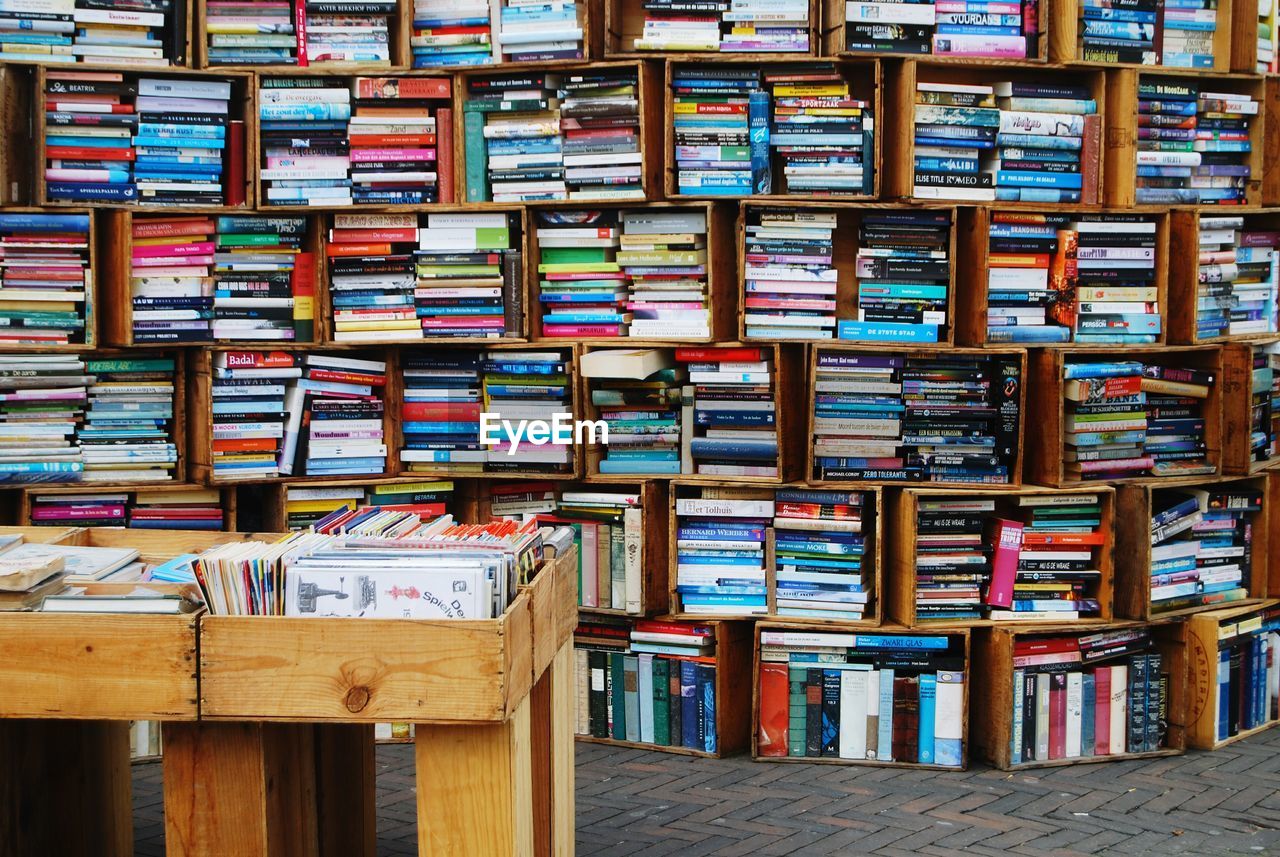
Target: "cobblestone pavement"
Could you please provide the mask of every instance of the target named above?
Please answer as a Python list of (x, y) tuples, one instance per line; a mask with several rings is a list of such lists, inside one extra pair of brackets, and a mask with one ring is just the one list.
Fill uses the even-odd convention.
[[(577, 751), (577, 840), (579, 857), (704, 857), (760, 857), (846, 855), (1054, 855), (1280, 855), (1280, 728), (1219, 751), (1143, 761), (1072, 766), (1010, 774), (978, 766), (966, 773), (859, 767), (753, 763), (750, 759), (705, 760), (644, 751), (580, 744)], [(384, 746), (378, 750), (379, 857), (416, 855), (413, 755), (409, 746)], [(134, 768), (136, 854), (140, 857), (164, 857), (160, 765), (143, 763)]]

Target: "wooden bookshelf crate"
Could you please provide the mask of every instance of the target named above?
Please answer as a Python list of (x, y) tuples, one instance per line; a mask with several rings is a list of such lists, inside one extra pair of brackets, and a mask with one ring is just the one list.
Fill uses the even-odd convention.
[(1054, 767), (1076, 764), (1156, 758), (1183, 754), (1189, 743), (1188, 690), (1188, 665), (1192, 655), (1188, 648), (1184, 625), (1173, 620), (1148, 624), (1154, 649), (1160, 654), (1168, 675), (1168, 715), (1164, 747), (1150, 751), (1086, 756), (1040, 761), (1012, 762), (1014, 647), (1018, 641), (1029, 638), (1077, 637), (1143, 627), (1135, 623), (1122, 622), (1068, 629), (1062, 626), (1033, 628), (994, 627), (975, 631), (973, 646), (973, 690), (970, 715), (972, 745), (982, 759), (1002, 771)]
[[(705, 758), (725, 758), (745, 750), (748, 744), (749, 721), (744, 715), (744, 708), (750, 704), (750, 666), (752, 626), (749, 622), (716, 619), (686, 623), (711, 627), (715, 641), (715, 690), (716, 700), (715, 723), (718, 749), (713, 753), (677, 745), (665, 745), (607, 737), (599, 737), (579, 731), (575, 737), (582, 742), (663, 752)], [(665, 622), (684, 621), (671, 617), (660, 616), (654, 621)], [(579, 685), (576, 693), (583, 694), (587, 689)], [(584, 644), (584, 648), (603, 648)], [(590, 681), (589, 669), (585, 678)], [(579, 651), (575, 646), (575, 657)]]
[[(324, 481), (309, 482), (294, 486), (292, 480), (247, 486), (243, 489), (254, 493), (253, 501), (241, 500), (241, 509), (247, 511), (250, 507), (267, 530), (279, 532), (292, 532), (288, 522), (289, 487), (312, 489), (341, 488), (358, 488), (371, 489), (378, 486), (414, 485), (429, 482), (450, 481), (454, 483), (453, 500), (448, 504), (449, 510), (457, 519), (478, 522), (488, 522), (488, 518), (474, 518), (474, 503), (472, 483), (479, 480), (400, 477), (367, 477), (352, 476), (330, 478)], [(354, 501), (336, 499), (332, 501), (335, 510)]]
[(1017, 504), (1018, 497), (1053, 495), (1098, 495), (1101, 507), (1101, 531), (1105, 536), (1104, 543), (1097, 551), (1097, 569), (1100, 573), (1096, 595), (1101, 610), (1097, 616), (1056, 622), (1054, 626), (1065, 628), (1088, 627), (1112, 621), (1117, 572), (1113, 564), (1112, 549), (1116, 539), (1117, 517), (1117, 494), (1107, 485), (1085, 488), (1053, 489), (1030, 486), (1003, 488), (996, 486), (966, 486), (976, 490), (960, 491), (913, 487), (889, 493), (886, 504), (885, 590), (886, 618), (905, 627), (929, 629), (955, 626), (974, 627), (986, 626), (1007, 627), (1045, 626), (1045, 620), (966, 619), (924, 620), (916, 612), (917, 584), (917, 542), (920, 501), (943, 499), (996, 499), (997, 505), (992, 517), (1006, 516), (1020, 508)]
[[(1201, 72), (1145, 66), (1139, 68), (1117, 68), (1107, 72), (1105, 126), (1104, 130), (1105, 150), (1102, 199), (1107, 206), (1124, 208), (1157, 209), (1197, 208), (1206, 213), (1221, 212), (1222, 217), (1240, 212), (1238, 205), (1175, 205), (1137, 202), (1136, 175), (1138, 144), (1139, 82), (1146, 78), (1184, 80), (1212, 91), (1246, 94), (1260, 103), (1259, 111), (1250, 124), (1251, 151), (1244, 157), (1251, 169), (1244, 205), (1253, 208), (1263, 204), (1264, 163), (1267, 106), (1262, 76), (1238, 74), (1215, 74), (1209, 80)], [(1226, 61), (1226, 53), (1214, 53), (1222, 63)], [(1218, 11), (1220, 16), (1228, 4), (1223, 4)]]
[[(753, 760), (765, 762), (806, 763), (887, 767), (941, 771), (962, 771), (968, 767), (970, 740), (969, 736), (971, 683), (974, 679), (971, 632), (967, 629), (958, 628), (933, 630), (908, 629), (889, 625), (867, 630), (855, 628), (844, 631), (837, 627), (819, 626), (804, 622), (771, 620), (755, 623), (754, 644), (751, 715), (751, 751)], [(850, 633), (856, 637), (911, 636), (948, 637), (953, 643), (958, 638), (963, 651), (964, 671), (964, 684), (961, 729), (961, 765), (953, 766), (913, 762), (821, 756), (781, 756), (763, 755), (760, 750), (761, 720), (761, 634), (765, 632)], [(867, 658), (874, 658), (874, 654), (869, 650)]]
[[(990, 263), (990, 230), (993, 214), (1000, 210), (1001, 203), (993, 207), (959, 208), (958, 242), (959, 246), (958, 266), (971, 278), (957, 293), (955, 315), (956, 342), (968, 346), (1004, 345), (989, 341), (988, 324), (988, 311)], [(1156, 223), (1155, 274), (1156, 301), (1162, 316), (1162, 328), (1156, 339), (1156, 344), (1163, 344), (1169, 340), (1173, 325), (1172, 316), (1180, 310), (1180, 300), (1176, 296), (1171, 300), (1170, 272), (1181, 262), (1178, 244), (1172, 239), (1171, 217), (1168, 213), (1156, 212), (1145, 215)], [(1100, 346), (1074, 342), (1057, 343), (1036, 342), (1024, 343), (1027, 347), (1092, 349)], [(1108, 214), (1120, 216), (1127, 212), (1109, 209), (1101, 211), (1079, 206), (1075, 213), (1082, 215)], [(1054, 214), (1067, 213), (1063, 208), (1050, 212)], [(1196, 252), (1194, 243), (1189, 253)]]
[[(882, 144), (884, 122), (882, 64), (873, 58), (863, 57), (836, 59), (809, 59), (803, 55), (723, 55), (709, 54), (704, 58), (696, 56), (667, 60), (665, 70), (664, 104), (666, 121), (664, 125), (664, 193), (669, 200), (698, 200), (721, 201), (738, 199), (792, 201), (811, 199), (874, 200), (880, 198), (882, 160), (887, 157)], [(759, 68), (765, 72), (777, 69), (833, 66), (849, 84), (852, 98), (869, 103), (873, 123), (873, 190), (871, 194), (858, 193), (840, 194), (782, 193), (777, 190), (769, 194), (682, 194), (679, 189), (674, 122), (675, 112), (675, 98), (672, 88), (675, 72), (684, 67), (705, 67), (709, 65), (730, 68)], [(774, 154), (770, 151), (769, 158), (772, 169), (774, 188), (781, 188), (784, 180)]]
[[(633, 70), (637, 76), (639, 128), (638, 140), (641, 157), (641, 182), (645, 199), (623, 200), (604, 198), (587, 198), (569, 201), (573, 207), (591, 207), (602, 204), (634, 205), (662, 198), (664, 104), (663, 99), (663, 76), (657, 64), (636, 60), (615, 60), (611, 61), (556, 63), (555, 72), (561, 75), (570, 75), (576, 72), (603, 73), (614, 71)], [(499, 66), (468, 68), (454, 73), (454, 137), (453, 141), (456, 197), (460, 201), (490, 206), (509, 206), (513, 203), (496, 203), (488, 199), (472, 199), (468, 193), (465, 121), (465, 105), (468, 99), (468, 81), (475, 77), (506, 77), (529, 73), (542, 73), (546, 71), (545, 64), (505, 63)], [(534, 201), (519, 204), (526, 206), (565, 205), (566, 201)], [(485, 171), (487, 163), (478, 168)]]
[[(738, 303), (738, 337), (745, 342), (772, 341), (747, 336), (746, 305), (746, 229), (754, 212), (777, 210), (802, 210), (822, 213), (835, 212), (837, 223), (833, 236), (832, 266), (838, 271), (837, 291), (834, 297), (837, 303), (836, 322), (856, 319), (859, 291), (856, 264), (860, 247), (859, 232), (864, 212), (881, 213), (900, 211), (947, 213), (951, 217), (949, 256), (950, 277), (947, 286), (948, 322), (936, 343), (924, 342), (898, 343), (887, 341), (879, 343), (870, 340), (824, 339), (815, 340), (796, 338), (784, 342), (812, 342), (825, 345), (832, 342), (844, 345), (886, 346), (891, 347), (901, 344), (923, 349), (932, 347), (945, 348), (954, 344), (956, 327), (957, 272), (960, 268), (958, 234), (960, 209), (945, 205), (925, 205), (908, 209), (898, 203), (809, 201), (795, 197), (775, 197), (788, 202), (759, 202), (760, 196), (741, 200), (736, 227), (737, 268), (739, 272)], [(850, 319), (840, 315), (852, 311)]]
[(33, 200), (33, 181), (35, 171), (30, 160), (30, 152), (34, 149), (35, 117), (43, 116), (43, 110), (37, 107), (44, 102), (36, 97), (33, 68), (10, 64), (0, 65), (0, 130), (9, 144), (0, 148), (0, 205), (7, 207), (29, 205)]
[[(509, 300), (516, 315), (515, 329), (495, 338), (473, 337), (408, 335), (405, 331), (390, 330), (377, 332), (377, 338), (364, 342), (338, 341), (335, 336), (335, 329), (332, 280), (327, 252), (335, 217), (340, 211), (317, 216), (317, 285), (315, 306), (317, 341), (328, 347), (380, 347), (385, 344), (428, 345), (434, 343), (452, 345), (483, 345), (528, 341), (531, 295), (528, 271), (533, 255), (531, 224), (532, 216), (528, 210), (519, 206), (505, 205), (485, 207), (484, 213), (504, 213), (508, 215), (510, 249), (520, 254), (523, 260), (522, 271), (510, 287), (504, 286), (504, 302)], [(434, 203), (427, 206), (416, 206), (417, 211), (432, 214), (464, 213), (478, 211), (475, 205), (444, 203)], [(425, 228), (426, 218), (418, 214), (419, 229)], [(375, 206), (347, 206), (358, 212)], [(437, 284), (448, 280), (431, 280)]]
[[(37, 346), (17, 343), (0, 343), (0, 359), (7, 353), (30, 354), (34, 348), (41, 353), (64, 352), (69, 353), (89, 351), (108, 343), (101, 317), (99, 298), (106, 296), (102, 276), (106, 256), (101, 246), (103, 220), (88, 207), (47, 209), (16, 205), (2, 208), (1, 214), (21, 214), (86, 215), (89, 219), (87, 258), (85, 273), (83, 312), (82, 316), (84, 321), (83, 342), (63, 344), (42, 344)], [(6, 175), (6, 167), (12, 164), (13, 150), (18, 146), (0, 147), (0, 206), (4, 206), (7, 187), (10, 197), (16, 198), (23, 195), (21, 184), (30, 180), (31, 173), (16, 166), (13, 175)], [(15, 72), (14, 66), (0, 66), (0, 123), (4, 121), (3, 113), (8, 104), (4, 88)], [(0, 124), (0, 132), (5, 128)]]
[[(18, 525), (25, 527), (49, 527), (31, 519), (32, 511), (39, 497), (76, 496), (126, 493), (140, 498), (152, 494), (178, 494), (208, 491), (205, 486), (187, 483), (150, 485), (140, 484), (124, 488), (102, 488), (92, 482), (81, 486), (39, 487), (26, 488), (19, 492), (18, 513)], [(236, 531), (237, 493), (233, 487), (219, 490), (223, 519), (220, 531)], [(165, 531), (160, 528), (130, 528), (134, 533), (140, 530)], [(265, 530), (276, 531), (275, 527), (266, 525)], [(64, 523), (53, 526), (65, 527)]]
[[(231, 97), (228, 103), (228, 120), (243, 122), (245, 151), (237, 152), (228, 151), (223, 165), (222, 182), (224, 197), (241, 198), (242, 203), (205, 207), (148, 204), (139, 201), (121, 202), (93, 200), (65, 201), (50, 199), (47, 194), (46, 169), (46, 131), (40, 110), (33, 111), (31, 131), (34, 145), (28, 167), (34, 175), (33, 204), (55, 208), (81, 208), (108, 209), (119, 208), (161, 212), (200, 210), (231, 213), (252, 209), (256, 205), (254, 164), (257, 156), (257, 105), (254, 90), (254, 77), (250, 72), (225, 69), (211, 71), (159, 68), (154, 70), (130, 68), (124, 71), (126, 81), (135, 81), (140, 78), (181, 79), (229, 81), (231, 85)], [(90, 66), (74, 65), (66, 68), (41, 66), (36, 69), (32, 98), (35, 105), (44, 105), (48, 71), (73, 71)], [(242, 159), (243, 187), (232, 187), (235, 177), (231, 164), (237, 159)]]
[[(665, 613), (669, 609), (668, 572), (669, 559), (666, 545), (669, 529), (668, 484), (661, 480), (638, 480), (604, 483), (594, 479), (586, 482), (557, 482), (554, 489), (559, 494), (565, 491), (631, 492), (640, 496), (639, 507), (642, 511), (642, 533), (639, 542), (637, 564), (640, 570), (640, 607), (638, 612), (599, 606), (586, 606), (581, 603), (581, 585), (578, 586), (578, 609), (594, 614), (624, 617), (651, 616)], [(504, 481), (502, 474), (489, 478), (468, 480), (462, 492), (469, 495), (465, 501), (467, 509), (460, 514), (469, 522), (486, 522), (494, 518), (491, 487)]]
[[(1247, 343), (1239, 342), (1224, 345), (1223, 350), (1223, 373), (1224, 377), (1222, 466), (1224, 475), (1252, 475), (1280, 464), (1280, 454), (1276, 453), (1276, 416), (1272, 412), (1270, 403), (1273, 399), (1274, 382), (1263, 390), (1254, 388), (1254, 360), (1259, 354), (1270, 362), (1279, 345), (1275, 341)], [(1255, 458), (1253, 446), (1255, 395), (1261, 396), (1269, 403), (1262, 411), (1263, 430), (1267, 437), (1267, 456), (1262, 459)]]
[[(1018, 430), (1008, 486), (1022, 485), (1025, 462), (1023, 437), (1034, 433), (1026, 430), (1028, 419), (1028, 408), (1034, 396), (1027, 396), (1028, 369), (1026, 349), (1011, 347), (969, 348), (953, 347), (943, 351), (896, 347), (891, 342), (880, 346), (842, 344), (825, 343), (816, 345), (808, 350), (808, 383), (806, 424), (804, 442), (806, 447), (804, 473), (811, 484), (821, 486), (860, 486), (872, 484), (899, 485), (913, 484), (905, 480), (872, 479), (860, 480), (826, 480), (818, 477), (813, 433), (816, 397), (815, 388), (819, 353), (828, 351), (880, 356), (904, 357), (908, 359), (943, 360), (958, 356), (968, 356), (997, 360), (1007, 360), (1010, 366), (1017, 364), (1019, 371), (1018, 379), (1004, 378), (1005, 388), (1015, 387), (1018, 406)], [(973, 488), (974, 482), (929, 482), (930, 487), (952, 487)]]
[(1203, 750), (1216, 750), (1266, 730), (1279, 722), (1267, 710), (1263, 724), (1247, 729), (1239, 729), (1238, 734), (1218, 739), (1219, 672), (1219, 648), (1221, 643), (1238, 636), (1256, 632), (1266, 625), (1274, 626), (1280, 601), (1272, 599), (1257, 604), (1227, 607), (1190, 616), (1183, 623), (1188, 671), (1186, 744), (1191, 748)]
[[(1209, 69), (1188, 69), (1166, 68), (1162, 65), (1142, 66), (1130, 63), (1106, 63), (1085, 61), (1080, 23), (1081, 13), (1081, 0), (1052, 0), (1044, 17), (1048, 18), (1049, 40), (1049, 58), (1053, 63), (1122, 70), (1136, 68), (1181, 71), (1197, 74), (1205, 74)], [(1213, 44), (1214, 65), (1211, 71), (1217, 73), (1225, 72), (1232, 68), (1233, 18), (1238, 12), (1232, 3), (1218, 4)]]
[[(192, 481), (208, 486), (239, 485), (285, 482), (293, 483), (333, 481), (333, 477), (298, 475), (231, 479), (215, 474), (213, 466), (213, 354), (247, 349), (215, 346), (192, 351), (188, 366), (185, 398), (186, 410), (194, 416), (188, 424), (187, 446), (188, 476)], [(392, 444), (400, 430), (399, 410), (401, 398), (399, 389), (400, 377), (397, 351), (371, 348), (348, 351), (326, 348), (324, 353), (336, 351), (339, 356), (379, 360), (386, 362), (386, 385), (380, 390), (384, 406), (383, 423), (383, 437), (388, 449), (385, 468), (381, 474), (370, 474), (375, 477), (397, 475), (399, 447)], [(319, 353), (314, 349), (272, 344), (259, 346), (250, 350)]]
[(1246, 74), (1258, 74), (1258, 30), (1260, 18), (1259, 7), (1242, 2), (1237, 9), (1233, 3), (1230, 18), (1230, 38), (1229, 71)]
[(1185, 616), (1217, 609), (1225, 602), (1158, 611), (1151, 602), (1151, 571), (1152, 563), (1151, 524), (1154, 514), (1153, 492), (1163, 489), (1205, 489), (1242, 487), (1263, 491), (1263, 509), (1252, 519), (1252, 540), (1249, 546), (1250, 569), (1248, 582), (1241, 585), (1247, 590), (1247, 598), (1233, 603), (1238, 605), (1255, 603), (1280, 589), (1280, 555), (1271, 550), (1271, 534), (1276, 530), (1280, 492), (1273, 476), (1182, 479), (1172, 484), (1124, 484), (1116, 486), (1116, 503), (1123, 513), (1117, 517), (1115, 547), (1115, 613), (1118, 618), (1147, 621), (1173, 616)]
[[(1240, 209), (1230, 206), (1210, 206), (1192, 210), (1173, 210), (1168, 213), (1170, 254), (1168, 268), (1168, 336), (1171, 343), (1193, 345), (1207, 343), (1256, 340), (1261, 337), (1276, 336), (1277, 332), (1242, 333), (1200, 338), (1197, 326), (1197, 309), (1200, 269), (1201, 219), (1217, 217), (1244, 217), (1244, 231), (1280, 231), (1280, 208)], [(1269, 169), (1267, 177), (1276, 172)]]
[[(905, 59), (890, 68), (885, 78), (886, 101), (895, 106), (884, 123), (884, 171), (881, 186), (881, 198), (967, 205), (975, 204), (960, 198), (918, 198), (914, 196), (915, 174), (915, 134), (914, 107), (919, 83), (990, 85), (1002, 81), (1045, 85), (1060, 82), (1066, 85), (1087, 87), (1096, 103), (1096, 113), (1102, 137), (1093, 156), (1087, 133), (1081, 153), (1082, 168), (1094, 165), (1096, 176), (1085, 175), (1081, 203), (1086, 206), (1100, 203), (1111, 162), (1103, 163), (1101, 150), (1105, 145), (1111, 95), (1109, 80), (1102, 70), (1090, 69), (1067, 69), (1060, 66), (1033, 62), (1014, 64), (1003, 62), (963, 64), (930, 59)], [(999, 201), (979, 203), (983, 206), (1006, 208), (1028, 208), (1046, 211), (1080, 210), (1080, 204)]]
[[(626, 336), (618, 337), (548, 337), (543, 334), (544, 308), (540, 299), (542, 277), (539, 270), (542, 258), (537, 236), (537, 223), (543, 209), (527, 210), (527, 249), (524, 267), (527, 300), (525, 317), (529, 337), (540, 345), (577, 342), (601, 345), (697, 344), (733, 340), (736, 282), (738, 276), (733, 253), (734, 217), (732, 209), (709, 202), (678, 198), (670, 202), (605, 203), (586, 206), (590, 210), (611, 209), (620, 213), (635, 210), (666, 212), (695, 211), (705, 214), (707, 226), (706, 243), (707, 301), (710, 336), (698, 339), (658, 339)], [(583, 207), (557, 202), (555, 210), (576, 211)]]
[(1206, 461), (1216, 469), (1212, 474), (1188, 477), (1143, 477), (1109, 478), (1098, 483), (1149, 482), (1157, 485), (1202, 480), (1221, 472), (1223, 379), (1222, 349), (1215, 346), (1166, 346), (1159, 349), (1034, 349), (1031, 353), (1028, 387), (1032, 392), (1028, 399), (1027, 419), (1037, 430), (1026, 433), (1026, 449), (1027, 479), (1036, 483), (1056, 487), (1096, 484), (1094, 482), (1074, 480), (1067, 475), (1064, 460), (1067, 414), (1063, 392), (1064, 388), (1063, 369), (1070, 358), (1084, 356), (1087, 360), (1106, 361), (1129, 361), (1212, 372), (1214, 379), (1203, 407)]
[[(761, 349), (772, 364), (773, 409), (778, 448), (778, 476), (736, 476), (733, 482), (778, 484), (798, 479), (802, 454), (799, 445), (801, 421), (786, 405), (800, 388), (799, 358), (796, 352), (783, 346), (753, 343), (748, 347)], [(687, 473), (665, 474), (601, 473), (599, 464), (606, 456), (607, 447), (593, 443), (580, 446), (586, 477), (594, 482), (633, 482), (637, 479), (673, 479), (719, 483), (727, 477)], [(601, 411), (592, 401), (591, 393), (597, 384), (611, 379), (582, 377), (579, 372), (579, 390), (577, 394), (583, 419), (594, 422), (601, 419)], [(699, 350), (717, 350), (744, 347), (734, 343), (719, 342), (709, 345), (690, 345)], [(696, 433), (699, 426), (682, 427), (682, 448), (684, 436), (683, 428), (687, 428), (690, 440), (700, 436)], [(587, 345), (583, 354), (609, 349), (608, 347)], [(684, 386), (694, 386), (685, 381)]]
[[(96, 220), (99, 234), (98, 256), (100, 260), (98, 286), (102, 298), (101, 337), (107, 345), (132, 348), (170, 348), (198, 343), (135, 341), (132, 292), (133, 227), (136, 222), (182, 218), (203, 214), (216, 221), (219, 209), (185, 208), (164, 213), (151, 208), (136, 208), (132, 210), (111, 210), (100, 213)], [(320, 306), (327, 297), (327, 290), (319, 288), (324, 275), (324, 246), (322, 217), (312, 214), (308, 219), (308, 228), (301, 250), (314, 255), (316, 275), (311, 285), (314, 294), (312, 314), (319, 316)], [(313, 324), (317, 332), (313, 340), (246, 340), (242, 341), (220, 340), (216, 344), (229, 346), (238, 345), (248, 349), (269, 349), (318, 343), (321, 318), (317, 316)], [(260, 215), (268, 218), (273, 212), (265, 208)], [(210, 332), (209, 344), (215, 343)]]
[(846, 33), (846, 6), (844, 0), (824, 0), (823, 5), (823, 19), (821, 25), (822, 44), (820, 54), (826, 56), (872, 56), (886, 58), (905, 57), (911, 59), (927, 58), (930, 62), (946, 62), (955, 64), (996, 65), (1003, 67), (1030, 67), (1043, 66), (1048, 60), (1053, 22), (1047, 9), (1051, 0), (1040, 0), (1028, 7), (1038, 23), (1038, 33), (1033, 37), (1035, 46), (1029, 46), (1035, 56), (1023, 58), (1004, 58), (969, 56), (954, 56), (914, 53), (849, 51)]
[[(642, 36), (646, 14), (643, 0), (599, 0), (598, 7), (603, 7), (603, 49), (605, 57), (659, 58), (685, 55), (719, 60), (729, 58), (735, 58), (744, 54), (734, 51), (700, 51), (676, 50), (666, 51), (638, 50), (634, 47), (635, 41)], [(823, 0), (809, 0), (809, 50), (805, 52), (777, 52), (745, 55), (750, 56), (792, 58), (799, 59), (820, 54), (820, 22)]]

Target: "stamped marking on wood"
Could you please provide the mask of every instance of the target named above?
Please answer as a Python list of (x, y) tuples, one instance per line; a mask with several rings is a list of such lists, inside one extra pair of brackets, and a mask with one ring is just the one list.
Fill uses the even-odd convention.
[[(1209, 703), (1210, 697), (1209, 666), (1209, 658), (1203, 642), (1196, 636), (1189, 635), (1190, 649), (1190, 666), (1194, 680), (1190, 683), (1194, 690), (1194, 697), (1191, 701), (1191, 709), (1188, 723), (1196, 723), (1205, 711)], [(1216, 690), (1216, 680), (1212, 686)]]

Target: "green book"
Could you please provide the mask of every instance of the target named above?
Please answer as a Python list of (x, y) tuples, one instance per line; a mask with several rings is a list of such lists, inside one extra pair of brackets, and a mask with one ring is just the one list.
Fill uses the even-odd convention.
[(483, 132), (485, 121), (485, 113), (464, 110), (464, 144), (466, 195), (467, 202), (480, 202), (489, 201), (489, 193), (487, 163), (487, 157)]
[(608, 262), (613, 261), (613, 253), (612, 248), (596, 247), (557, 247), (541, 249), (541, 261), (548, 264), (594, 262)]
[(807, 706), (806, 693), (807, 668), (803, 665), (790, 665), (788, 670), (789, 682), (789, 710), (788, 755), (802, 757), (806, 755)]
[(619, 740), (627, 740), (626, 736), (624, 660), (625, 656), (621, 653), (610, 653), (610, 671), (612, 678), (611, 690), (612, 700), (612, 738)]
[(653, 664), (653, 700), (654, 722), (654, 744), (661, 746), (669, 746), (671, 742), (670, 737), (669, 696), (670, 662), (664, 658), (655, 658)]
[[(626, 609), (626, 567), (625, 526), (619, 523), (614, 523), (610, 529), (610, 579), (611, 586), (609, 602), (613, 609)], [(601, 597), (602, 603), (605, 598)]]

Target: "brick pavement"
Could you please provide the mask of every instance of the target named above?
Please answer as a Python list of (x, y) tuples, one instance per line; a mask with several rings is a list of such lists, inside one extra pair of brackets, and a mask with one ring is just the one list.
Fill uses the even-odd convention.
[[(577, 836), (579, 857), (760, 857), (850, 855), (1054, 855), (1280, 855), (1280, 728), (1222, 750), (1146, 761), (1083, 765), (1007, 774), (978, 765), (966, 773), (751, 762), (747, 759), (709, 760), (584, 744), (578, 745)], [(378, 751), (379, 857), (416, 855), (413, 756), (408, 746), (386, 746)], [(137, 857), (163, 857), (160, 765), (144, 764), (134, 768)]]

